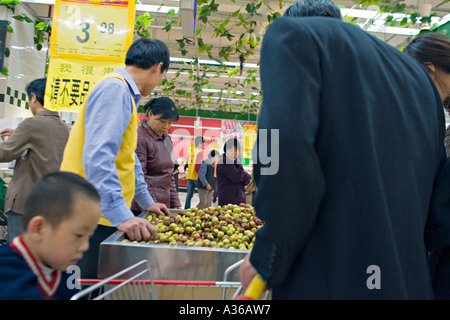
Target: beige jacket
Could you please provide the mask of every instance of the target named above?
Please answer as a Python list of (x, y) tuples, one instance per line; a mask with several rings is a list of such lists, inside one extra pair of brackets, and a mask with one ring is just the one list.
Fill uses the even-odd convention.
[(36, 181), (45, 174), (59, 170), (64, 149), (69, 136), (69, 130), (67, 125), (62, 122), (57, 112), (44, 109), (38, 113), (33, 117), (27, 118), (19, 124), (12, 135), (5, 141), (0, 143), (0, 162), (9, 162), (16, 160), (13, 176), (8, 186), (5, 198), (5, 202), (4, 213), (11, 211), (23, 214), (24, 212), (25, 202), (29, 192)]

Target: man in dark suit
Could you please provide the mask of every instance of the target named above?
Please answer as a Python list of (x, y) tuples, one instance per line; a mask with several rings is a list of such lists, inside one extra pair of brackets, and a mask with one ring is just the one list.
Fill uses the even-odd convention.
[[(422, 66), (408, 56), (351, 24), (329, 17), (282, 17), (273, 22), (264, 36), (260, 61), (263, 102), (258, 121), (259, 134), (255, 150), (254, 176), (258, 189), (255, 206), (257, 215), (265, 221), (264, 227), (257, 232), (254, 247), (240, 269), (241, 282), (246, 287), (256, 271), (271, 285), (273, 299), (433, 299), (424, 235), (435, 178), (443, 163), (445, 126), (442, 103), (435, 85)], [(269, 167), (279, 167), (274, 175)], [(267, 155), (272, 158), (267, 164)]]

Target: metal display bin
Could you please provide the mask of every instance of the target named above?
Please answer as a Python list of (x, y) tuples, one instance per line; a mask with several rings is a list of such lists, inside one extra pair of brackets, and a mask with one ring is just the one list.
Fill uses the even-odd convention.
[[(148, 260), (151, 266), (154, 279), (159, 280), (222, 280), (226, 269), (233, 264), (243, 259), (249, 250), (204, 247), (187, 246), (163, 244), (151, 244), (136, 242), (122, 242), (125, 237), (125, 233), (121, 231), (117, 231), (100, 244), (100, 249), (98, 275), (101, 278), (106, 278), (144, 259)], [(238, 272), (229, 275), (229, 281), (239, 281)], [(143, 217), (147, 214), (143, 213), (139, 217)]]

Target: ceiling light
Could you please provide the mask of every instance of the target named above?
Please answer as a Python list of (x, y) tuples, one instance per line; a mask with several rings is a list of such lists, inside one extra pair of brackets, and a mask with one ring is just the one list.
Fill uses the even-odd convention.
[(162, 5), (150, 5), (140, 4), (136, 4), (136, 11), (139, 12), (147, 12), (163, 13), (167, 13), (171, 10), (174, 10), (176, 14), (178, 13), (179, 9), (179, 7), (166, 6)]
[[(232, 67), (236, 67), (240, 65), (240, 63), (238, 62), (225, 62), (225, 61), (221, 63), (217, 61), (213, 60), (205, 60), (199, 59), (199, 63), (201, 64), (212, 65), (224, 65)], [(171, 57), (171, 63), (176, 62), (183, 62), (189, 64), (193, 63), (194, 59), (183, 58)], [(244, 66), (250, 68), (254, 68), (259, 69), (259, 65), (258, 64), (248, 63), (244, 63)]]
[(341, 12), (342, 16), (346, 16), (354, 18), (362, 18), (371, 19), (375, 17), (378, 13), (378, 11), (372, 10), (351, 9), (349, 9), (351, 8), (341, 8)]
[(410, 28), (393, 27), (382, 25), (377, 25), (373, 24), (373, 25), (368, 26), (367, 25), (365, 30), (369, 32), (383, 33), (388, 34), (392, 34), (408, 36), (412, 36), (417, 35), (420, 31), (420, 29)]

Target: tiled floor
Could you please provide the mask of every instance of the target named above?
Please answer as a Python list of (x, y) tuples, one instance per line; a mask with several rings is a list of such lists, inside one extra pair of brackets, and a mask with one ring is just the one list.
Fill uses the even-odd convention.
[[(186, 192), (184, 191), (179, 191), (179, 193), (178, 193), (180, 201), (182, 205), (183, 210), (184, 208), (186, 196)], [(199, 193), (195, 192), (193, 197), (191, 201), (191, 207), (192, 207), (196, 206), (199, 202), (199, 199), (198, 194)], [(214, 206), (218, 205), (217, 204), (217, 201), (212, 204)]]

